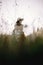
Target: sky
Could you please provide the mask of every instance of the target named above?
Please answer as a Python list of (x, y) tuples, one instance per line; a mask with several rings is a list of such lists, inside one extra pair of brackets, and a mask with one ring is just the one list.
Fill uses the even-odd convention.
[(28, 35), (32, 33), (33, 31), (33, 27), (34, 27), (36, 32), (37, 28), (38, 27), (40, 27), (38, 28), (43, 27), (43, 0), (0, 0), (0, 33), (1, 33), (5, 34), (4, 33), (8, 34), (12, 34), (12, 32), (14, 28), (14, 26), (16, 22), (17, 18), (22, 17), (20, 18), (24, 18), (24, 21), (22, 23), (23, 25), (27, 24), (29, 26), (27, 28), (23, 28), (23, 30), (26, 36), (27, 35)]

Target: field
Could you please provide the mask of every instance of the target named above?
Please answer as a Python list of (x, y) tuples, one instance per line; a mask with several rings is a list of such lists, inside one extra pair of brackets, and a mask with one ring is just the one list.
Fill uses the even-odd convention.
[(34, 59), (39, 60), (37, 59), (42, 58), (43, 54), (43, 38), (39, 37), (36, 37), (34, 41), (29, 38), (30, 37), (25, 37), (24, 35), (20, 37), (19, 41), (16, 40), (15, 36), (11, 35), (0, 35), (0, 60), (2, 60), (6, 61), (4, 60), (9, 61), (14, 61), (25, 60), (25, 61), (29, 60), (27, 61), (32, 60), (36, 60)]

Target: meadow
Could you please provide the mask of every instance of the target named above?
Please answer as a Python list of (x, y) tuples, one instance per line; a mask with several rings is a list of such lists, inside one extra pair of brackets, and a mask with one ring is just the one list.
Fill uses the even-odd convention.
[(29, 38), (30, 37), (25, 37), (25, 35), (22, 35), (19, 40), (18, 42), (15, 37), (16, 36), (10, 35), (0, 35), (0, 60), (2, 60), (6, 61), (4, 60), (9, 61), (14, 61), (18, 60), (16, 61), (22, 60), (26, 60), (24, 61), (29, 60), (33, 60), (37, 59), (42, 58), (43, 54), (43, 38), (38, 36), (39, 37), (36, 37), (34, 41)]

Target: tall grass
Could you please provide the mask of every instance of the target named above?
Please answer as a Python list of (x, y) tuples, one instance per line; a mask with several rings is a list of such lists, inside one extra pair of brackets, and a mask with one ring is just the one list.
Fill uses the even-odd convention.
[[(22, 59), (29, 59), (35, 57), (37, 55), (38, 57), (38, 55), (41, 56), (42, 55), (43, 49), (43, 38), (39, 37), (36, 37), (34, 41), (34, 42), (29, 38), (25, 37), (24, 33), (23, 36), (22, 34), (20, 38), (18, 42), (17, 39), (14, 37), (16, 36), (10, 35), (0, 35), (0, 59), (14, 60), (19, 59), (17, 60)], [(41, 54), (41, 55), (40, 55), (40, 54)]]

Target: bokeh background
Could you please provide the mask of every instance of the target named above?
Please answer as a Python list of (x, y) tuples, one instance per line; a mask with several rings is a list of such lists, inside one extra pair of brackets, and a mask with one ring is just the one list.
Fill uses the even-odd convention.
[[(43, 0), (0, 0), (0, 33), (1, 33), (5, 34), (3, 33), (12, 34), (12, 32), (14, 28), (15, 22), (18, 20), (16, 19), (20, 17), (25, 19), (24, 20), (23, 23), (22, 21), (23, 25), (27, 24), (28, 26), (28, 27), (23, 29), (23, 31), (24, 31), (26, 36), (32, 33), (33, 31), (33, 25), (35, 29), (35, 31), (37, 31), (37, 27), (40, 27), (38, 28), (43, 27)], [(8, 30), (8, 31), (7, 32), (7, 30)], [(29, 31), (28, 32), (28, 30), (29, 30)]]
[[(27, 61), (27, 59), (29, 63), (31, 59), (34, 63), (35, 60), (42, 60), (43, 58), (43, 0), (0, 0), (0, 60), (3, 61), (3, 60), (7, 62), (9, 61), (10, 63), (16, 61)], [(20, 38), (18, 41), (13, 34), (12, 35), (13, 30), (15, 27), (14, 26), (16, 22), (18, 17), (24, 18), (24, 21), (22, 23), (24, 26), (26, 23), (27, 27), (28, 28), (23, 28), (24, 34), (20, 36)]]

